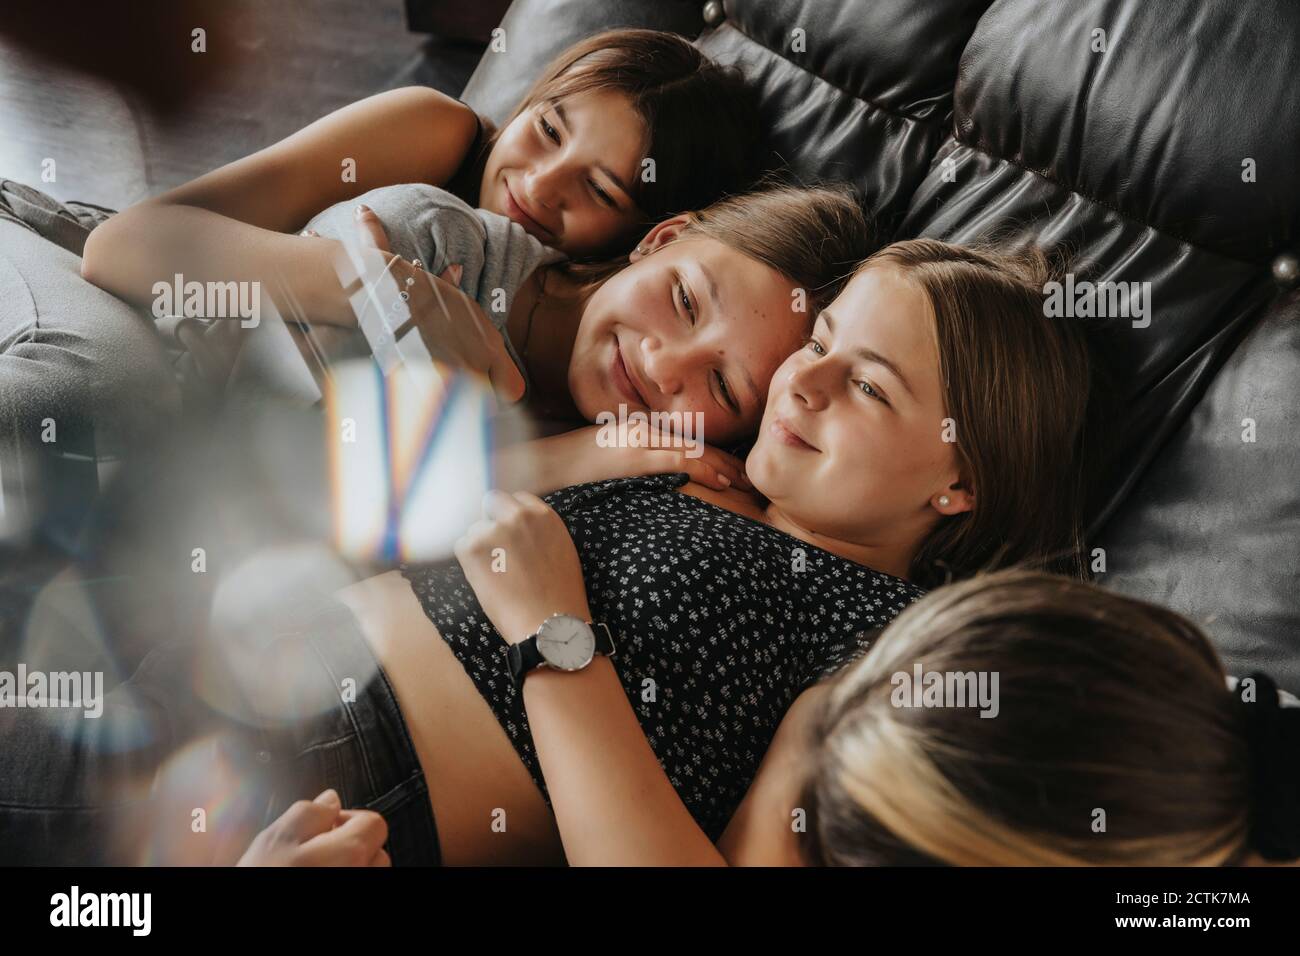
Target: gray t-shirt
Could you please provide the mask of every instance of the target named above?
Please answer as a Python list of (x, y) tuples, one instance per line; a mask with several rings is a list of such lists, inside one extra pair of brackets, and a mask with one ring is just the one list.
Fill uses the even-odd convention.
[(504, 338), (508, 352), (524, 377), (527, 396), (530, 384), (524, 363), (506, 334), (506, 324), (515, 295), (526, 279), (539, 267), (565, 258), (561, 252), (544, 245), (513, 221), (498, 214), (474, 208), (446, 190), (425, 184), (405, 184), (378, 188), (353, 199), (328, 207), (305, 224), (325, 238), (339, 239), (356, 234), (354, 210), (359, 203), (369, 206), (384, 225), (392, 251), (407, 259), (419, 258), (428, 271), (438, 276), (448, 265), (459, 264), (464, 268), (459, 289), (474, 298)]

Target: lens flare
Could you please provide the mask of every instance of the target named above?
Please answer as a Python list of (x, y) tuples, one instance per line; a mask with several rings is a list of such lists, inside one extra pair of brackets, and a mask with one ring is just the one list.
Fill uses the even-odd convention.
[[(347, 687), (333, 686), (309, 640), (322, 628), (337, 624), (314, 621), (315, 613), (333, 604), (333, 593), (355, 582), (354, 573), (322, 543), (264, 548), (223, 574), (214, 593), (207, 630), (195, 653), (194, 691), (211, 706), (246, 723), (286, 724), (337, 707)], [(374, 675), (374, 667), (364, 673), (335, 675), (338, 681), (350, 680), (348, 687), (362, 688)]]
[(397, 366), (385, 376), (373, 363), (361, 362), (338, 367), (326, 395), (326, 420), (335, 546), (352, 559), (386, 562), (443, 560), (451, 556), (454, 542), (479, 515), (482, 498), (492, 482), (493, 397), (479, 376), (439, 363)]
[(173, 753), (156, 775), (150, 796), (147, 837), (140, 846), (138, 865), (231, 865), (236, 863), (262, 825), (274, 795), (274, 786), (268, 775), (260, 774), (246, 765), (226, 736), (205, 736)]

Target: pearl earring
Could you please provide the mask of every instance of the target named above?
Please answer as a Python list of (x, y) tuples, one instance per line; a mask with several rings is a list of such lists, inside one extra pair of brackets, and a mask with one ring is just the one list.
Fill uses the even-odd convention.
[(941, 495), (938, 500), (939, 507), (947, 507), (950, 503), (949, 497), (945, 495)]

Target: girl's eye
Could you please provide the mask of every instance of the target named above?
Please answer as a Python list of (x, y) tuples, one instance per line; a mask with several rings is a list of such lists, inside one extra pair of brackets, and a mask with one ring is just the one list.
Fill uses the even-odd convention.
[(739, 415), (739, 408), (732, 396), (721, 373), (715, 373), (720, 391), (728, 408)]
[(594, 181), (591, 181), (591, 185), (598, 198), (602, 203), (611, 208), (615, 208), (616, 204), (613, 198)]
[(884, 404), (888, 404), (883, 397), (868, 381), (863, 380), (858, 382), (862, 391), (870, 397), (882, 402)]
[(694, 326), (696, 320), (695, 313), (688, 294), (683, 283), (678, 280), (677, 287), (677, 294), (679, 302), (685, 310), (689, 318), (691, 325)]
[[(865, 380), (859, 380), (854, 383), (859, 385), (860, 389), (865, 395), (878, 401), (887, 406), (890, 404), (881, 393), (869, 382)], [(809, 336), (805, 339), (805, 347), (811, 347), (816, 355), (825, 355), (823, 347), (813, 337)]]
[(545, 135), (556, 143), (560, 142), (559, 134), (555, 127), (548, 123), (545, 117), (539, 116), (539, 126)]

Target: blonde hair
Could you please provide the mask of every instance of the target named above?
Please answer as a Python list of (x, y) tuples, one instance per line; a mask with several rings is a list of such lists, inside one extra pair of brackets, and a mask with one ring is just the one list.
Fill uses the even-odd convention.
[[(1249, 747), (1244, 720), (1225, 684), (1225, 675), (1212, 646), (1197, 626), (1171, 611), (1060, 576), (1016, 569), (986, 574), (937, 590), (910, 607), (886, 629), (868, 655), (833, 678), (813, 732), (811, 767), (801, 798), (811, 823), (801, 848), (809, 862), (825, 865), (1218, 865), (1239, 861), (1248, 850), (1250, 791)], [(998, 672), (998, 714), (986, 719), (974, 708), (894, 706), (893, 675), (912, 672), (918, 661), (928, 673)]]

